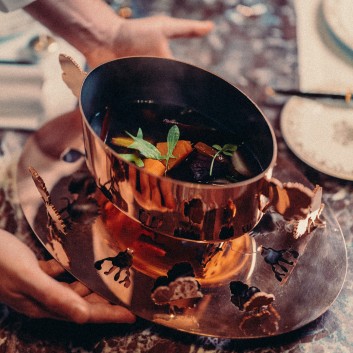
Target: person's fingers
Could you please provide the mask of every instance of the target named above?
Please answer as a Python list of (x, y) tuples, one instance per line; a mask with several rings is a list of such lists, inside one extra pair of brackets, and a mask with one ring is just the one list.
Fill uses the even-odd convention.
[(47, 261), (41, 260), (38, 261), (40, 268), (47, 274), (52, 277), (56, 277), (65, 272), (65, 269), (54, 259), (52, 259)]
[(82, 283), (78, 281), (75, 281), (71, 283), (61, 282), (60, 283), (64, 286), (71, 289), (81, 297), (85, 297), (93, 292), (86, 286)]
[(89, 313), (86, 302), (81, 297), (70, 288), (68, 286), (58, 282), (50, 277), (46, 276), (38, 276), (36, 282), (32, 284), (31, 288), (28, 291), (28, 295), (32, 296), (32, 299), (42, 304), (43, 307), (54, 316), (62, 319), (79, 323), (84, 323), (88, 321), (89, 317)]
[(60, 318), (56, 315), (47, 311), (41, 304), (31, 298), (24, 297), (24, 296), (19, 299), (15, 301), (11, 302), (8, 302), (7, 305), (16, 311), (29, 317), (37, 319), (45, 318), (60, 319), (62, 318), (60, 316)]
[(52, 311), (52, 310), (36, 300), (24, 297), (14, 303), (11, 307), (16, 311), (34, 319), (40, 319), (47, 318), (68, 321), (72, 321), (80, 324), (89, 323), (135, 323), (136, 317), (127, 309), (120, 306), (110, 304), (104, 299), (96, 294), (90, 294), (86, 303), (85, 304), (87, 309), (87, 315), (84, 316), (84, 321), (82, 315), (69, 317), (64, 313), (59, 310)]
[(85, 295), (85, 300), (90, 303), (108, 303), (108, 301), (96, 293), (93, 292), (86, 296)]
[[(70, 286), (62, 284), (43, 272), (33, 252), (25, 245), (12, 235), (4, 231), (0, 231), (1, 240), (4, 242), (0, 248), (0, 259), (2, 260), (3, 270), (7, 272), (7, 277), (1, 278), (0, 285), (0, 300), (19, 312), (31, 317), (38, 318), (51, 318), (72, 321), (77, 323), (98, 322), (133, 322), (136, 318), (127, 309), (112, 305), (104, 301), (91, 304), (74, 291)], [(53, 275), (60, 273), (64, 270), (56, 265), (55, 262), (48, 261), (47, 263), (41, 262), (41, 266), (46, 268), (47, 272)], [(86, 295), (88, 291), (78, 283), (72, 286), (81, 294)], [(18, 262), (12, 261), (19, 252), (21, 255)]]
[(204, 36), (212, 30), (214, 26), (213, 22), (209, 21), (202, 21), (186, 19), (170, 18), (165, 18), (163, 28), (163, 32), (166, 36), (166, 37), (170, 39), (183, 37), (184, 38), (197, 37)]
[[(30, 297), (23, 295), (18, 297), (10, 306), (16, 311), (29, 317), (38, 319), (45, 318), (49, 318), (59, 320), (70, 321), (81, 324), (88, 323), (131, 323), (135, 322), (136, 318), (128, 309), (117, 305), (112, 305), (105, 299), (95, 293), (89, 293), (84, 299), (78, 296), (79, 295), (71, 290), (73, 284), (63, 284), (56, 282), (58, 286), (51, 286), (51, 290), (61, 297), (53, 297), (49, 291), (45, 297)], [(83, 292), (84, 284), (74, 284), (77, 290), (79, 287), (80, 294), (87, 294), (87, 289)]]
[(31, 297), (34, 302), (40, 303), (40, 307), (44, 308), (53, 317), (78, 323), (84, 323), (89, 321), (90, 311), (87, 302), (78, 294), (65, 284), (58, 282), (43, 272), (36, 272), (36, 280), (27, 284), (24, 295)]
[(134, 323), (136, 319), (135, 315), (130, 312), (129, 310), (121, 306), (115, 305), (110, 304), (106, 302), (102, 302), (95, 297), (90, 299), (95, 301), (88, 304), (89, 310), (89, 318), (87, 323)]
[[(33, 306), (30, 315), (37, 315), (36, 317), (40, 317), (39, 315), (45, 315), (42, 317), (50, 317), (63, 320), (76, 322), (81, 324), (90, 322), (91, 323), (116, 322), (120, 323), (125, 322), (129, 323), (135, 321), (135, 316), (127, 309), (112, 305), (105, 302), (91, 304), (68, 286), (58, 282), (44, 273), (37, 275), (36, 281), (30, 284), (27, 290), (27, 296), (30, 295), (33, 302), (38, 304)], [(83, 285), (75, 284), (76, 288), (81, 293), (87, 293)]]
[(27, 293), (13, 293), (11, 297), (7, 298), (6, 303), (7, 305), (16, 311), (29, 317), (38, 319), (43, 318), (48, 318), (64, 320), (67, 319), (61, 312), (54, 311), (50, 308), (46, 307), (45, 303), (43, 303), (36, 298), (33, 297)]
[[(45, 273), (54, 278), (60, 275), (65, 272), (65, 269), (54, 259), (52, 259), (47, 261), (39, 260), (38, 262), (40, 267)], [(67, 287), (72, 289), (75, 292), (82, 297), (84, 297), (88, 295), (93, 292), (90, 289), (82, 283), (78, 281), (73, 281), (75, 282), (69, 283), (61, 282), (61, 284)]]

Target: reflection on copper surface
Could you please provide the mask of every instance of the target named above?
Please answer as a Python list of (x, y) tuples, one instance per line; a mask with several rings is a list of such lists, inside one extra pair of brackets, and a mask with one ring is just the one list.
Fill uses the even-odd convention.
[(134, 268), (153, 278), (166, 275), (167, 271), (177, 263), (183, 262), (187, 262), (191, 264), (195, 272), (196, 278), (202, 285), (219, 285), (227, 281), (235, 275), (245, 278), (250, 272), (252, 263), (252, 257), (256, 256), (255, 254), (253, 241), (249, 236), (245, 236), (226, 242), (212, 244), (206, 243), (198, 243), (179, 240), (153, 232), (124, 214), (110, 203), (106, 202), (103, 207), (103, 212), (102, 216), (107, 230), (111, 234), (114, 241), (110, 246), (122, 250), (130, 247), (134, 252)]
[(197, 303), (203, 296), (200, 284), (195, 278), (194, 270), (190, 264), (186, 262), (181, 263), (177, 263), (168, 271), (166, 276), (160, 276), (155, 280), (151, 295), (152, 299), (156, 305), (168, 305), (172, 310), (190, 308), (195, 307)]
[(63, 197), (66, 201), (66, 206), (61, 209), (60, 212), (69, 228), (72, 227), (72, 223), (79, 223), (83, 225), (89, 225), (94, 223), (95, 219), (99, 216), (100, 210), (100, 206), (94, 196), (96, 190), (96, 186), (94, 180), (90, 174), (80, 171), (73, 174), (72, 179), (68, 186), (69, 197)]
[(64, 265), (69, 266), (69, 260), (63, 248), (63, 244), (66, 236), (67, 236), (67, 226), (56, 207), (52, 202), (50, 194), (47, 188), (43, 179), (33, 167), (29, 167), (29, 171), (31, 174), (31, 176), (44, 203), (46, 211), (47, 217), (47, 226), (48, 232), (46, 241), (50, 246), (57, 259)]
[(275, 308), (271, 305), (266, 308), (260, 311), (244, 315), (240, 323), (240, 328), (246, 335), (259, 336), (264, 336), (273, 335), (277, 333), (279, 328), (279, 322), (281, 317)]
[(313, 192), (314, 195), (311, 202), (308, 215), (304, 219), (293, 221), (293, 232), (294, 238), (298, 239), (300, 237), (308, 234), (312, 232), (315, 228), (320, 227), (325, 227), (325, 222), (319, 218), (324, 208), (324, 204), (322, 202), (322, 188), (317, 185), (314, 189)]
[(119, 160), (110, 159), (113, 167), (110, 170), (108, 180), (102, 183), (98, 179), (98, 186), (105, 197), (112, 202), (113, 202), (122, 210), (126, 212), (128, 211), (128, 205), (125, 199), (124, 195), (121, 194), (120, 187), (119, 185), (125, 181), (126, 177), (124, 167)]
[(196, 317), (192, 315), (185, 314), (179, 315), (175, 313), (158, 313), (153, 316), (153, 321), (157, 323), (171, 327), (177, 328), (190, 332), (196, 331), (200, 326), (198, 321)]
[[(261, 254), (264, 258), (265, 262), (270, 265), (276, 279), (281, 282), (288, 273), (288, 268), (284, 265), (294, 266), (299, 256), (299, 254), (296, 250), (288, 249), (276, 250), (271, 247), (267, 248), (263, 246), (261, 248)], [(292, 257), (293, 261), (287, 259)]]
[[(112, 257), (108, 257), (98, 260), (94, 263), (94, 267), (98, 270), (101, 270), (104, 262), (111, 262), (111, 267), (107, 271), (103, 271), (105, 275), (109, 275), (117, 270), (114, 276), (114, 281), (118, 281), (118, 283), (124, 283), (124, 287), (127, 288), (131, 285), (130, 274), (130, 269), (133, 263), (133, 252), (129, 249), (124, 250), (126, 251), (119, 252), (116, 256)], [(125, 277), (121, 279), (119, 278), (124, 270), (125, 272)]]
[(56, 229), (60, 234), (66, 235), (66, 227), (65, 223), (61, 217), (59, 212), (51, 201), (51, 197), (48, 191), (44, 181), (38, 173), (33, 167), (29, 167), (29, 170), (32, 176), (32, 178), (43, 201), (45, 205), (47, 213), (48, 219), (48, 228), (53, 229), (54, 233)]
[(269, 207), (273, 207), (283, 218), (289, 221), (297, 221), (306, 219), (310, 213), (317, 211), (321, 208), (322, 188), (318, 185), (313, 189), (310, 188), (298, 182), (289, 182), (283, 183), (276, 178), (272, 178), (264, 181), (263, 190), (262, 189), (263, 196), (267, 196), (267, 205), (262, 206), (264, 213)]
[(248, 286), (247, 284), (240, 281), (234, 281), (230, 283), (231, 301), (234, 305), (238, 307), (240, 311), (244, 311), (245, 313), (240, 322), (240, 329), (249, 335), (261, 335), (265, 334), (269, 335), (274, 334), (278, 331), (280, 316), (277, 311), (273, 308), (272, 304), (275, 299), (273, 294), (264, 292), (254, 286)]
[(72, 200), (66, 199), (67, 203), (66, 207), (60, 210), (60, 214), (66, 212), (67, 216), (66, 220), (69, 222), (88, 224), (92, 224), (99, 215), (99, 206), (97, 202), (94, 198), (89, 198), (83, 199), (79, 197), (79, 198)]
[(188, 262), (176, 263), (167, 273), (167, 276), (158, 277), (155, 282), (151, 294), (151, 298), (157, 306), (168, 306), (168, 314), (160, 314), (154, 315), (154, 322), (168, 322), (169, 325), (181, 325), (186, 329), (193, 330), (199, 327), (199, 323), (197, 318), (198, 306), (204, 296), (202, 290), (200, 283), (196, 280), (193, 268)]
[[(30, 226), (48, 251), (70, 272), (94, 291), (116, 304), (124, 304), (140, 317), (180, 330), (197, 334), (239, 339), (256, 338), (285, 333), (309, 323), (326, 311), (341, 290), (347, 267), (347, 256), (342, 233), (332, 211), (327, 206), (323, 211), (323, 218), (326, 222), (326, 228), (318, 228), (311, 234), (295, 239), (285, 225), (289, 223), (276, 213), (267, 214), (250, 236), (246, 235), (233, 240), (206, 242), (198, 243), (170, 237), (152, 231), (139, 223), (129, 214), (123, 214), (98, 191), (95, 196), (102, 211), (92, 224), (86, 225), (72, 222), (67, 229), (67, 234), (58, 238), (63, 242), (54, 241), (48, 242), (47, 210), (40, 197), (28, 170), (29, 160), (46, 182), (53, 204), (60, 209), (66, 204), (62, 197), (75, 197), (77, 184), (69, 181), (77, 178), (76, 171), (82, 168), (82, 163), (67, 163), (58, 158), (67, 146), (76, 145), (64, 138), (59, 138), (44, 132), (57, 131), (60, 126), (71, 124), (71, 115), (69, 120), (60, 118), (52, 122), (29, 139), (20, 161), (17, 175), (20, 202)], [(154, 280), (168, 271), (178, 261), (189, 261), (195, 269), (196, 280), (201, 284), (203, 296), (195, 308), (177, 309), (173, 316), (166, 308), (154, 304), (150, 295)], [(277, 301), (258, 311), (250, 309), (253, 305), (259, 307), (256, 296), (246, 307), (251, 312), (242, 311), (230, 301), (229, 282), (238, 280), (254, 284), (264, 291), (273, 293)], [(293, 249), (299, 253), (298, 266), (288, 266), (288, 273), (293, 273), (284, 285), (279, 285), (270, 267), (256, 251), (262, 247), (276, 249)], [(114, 281), (114, 275), (104, 275), (103, 271), (109, 271), (111, 263), (106, 261), (99, 272), (93, 266), (95, 261), (114, 256), (127, 249), (126, 244), (133, 244), (137, 262), (131, 270), (131, 285), (126, 289), (122, 283)], [(225, 202), (232, 201), (237, 209), (222, 207), (220, 218), (225, 225), (232, 216), (232, 211), (243, 212), (248, 204), (241, 204), (232, 194)], [(173, 189), (173, 194), (187, 202), (198, 197), (197, 193), (184, 195), (185, 188)], [(121, 181), (124, 185), (124, 199), (129, 205), (134, 203), (126, 181)], [(94, 161), (95, 167), (106, 168), (105, 153)], [(81, 141), (81, 133), (78, 127), (72, 139)], [(278, 172), (285, 170), (283, 159), (279, 164)], [(205, 193), (208, 200), (215, 195)], [(46, 144), (40, 143), (47, 135)], [(148, 214), (148, 219), (153, 220), (153, 214)], [(100, 181), (104, 185), (109, 179), (105, 179)], [(321, 295), (307, 295), (307, 293), (318, 293)], [(257, 206), (260, 200), (255, 197)], [(68, 191), (68, 185), (74, 189)]]
[(233, 281), (229, 283), (229, 287), (231, 294), (231, 302), (236, 306), (242, 311), (259, 311), (268, 306), (275, 300), (275, 296), (273, 294), (264, 292), (258, 288), (254, 286), (249, 286), (245, 283), (241, 281)]

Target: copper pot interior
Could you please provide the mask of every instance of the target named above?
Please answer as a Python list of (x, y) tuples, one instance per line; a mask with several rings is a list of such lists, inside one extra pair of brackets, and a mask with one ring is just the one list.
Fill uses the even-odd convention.
[(103, 110), (107, 106), (113, 106), (118, 101), (150, 100), (160, 103), (173, 104), (192, 108), (209, 118), (215, 125), (226, 131), (230, 130), (238, 137), (238, 141), (246, 141), (247, 145), (256, 156), (264, 171), (272, 162), (275, 147), (271, 128), (255, 104), (243, 93), (234, 86), (217, 76), (204, 70), (188, 64), (172, 60), (153, 58), (128, 58), (106, 63), (90, 73), (83, 86), (81, 96), (81, 102), (84, 115), (98, 136), (101, 134), (102, 122), (94, 119), (97, 112)]

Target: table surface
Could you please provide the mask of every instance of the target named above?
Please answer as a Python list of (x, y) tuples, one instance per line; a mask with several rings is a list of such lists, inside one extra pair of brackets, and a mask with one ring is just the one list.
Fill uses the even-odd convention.
[[(348, 255), (348, 272), (344, 286), (337, 299), (325, 314), (301, 329), (279, 336), (256, 340), (236, 340), (202, 337), (176, 331), (140, 319), (133, 325), (79, 325), (49, 320), (32, 320), (16, 313), (4, 306), (0, 306), (0, 352), (178, 352), (350, 352), (353, 348), (353, 340), (350, 329), (353, 318), (353, 274), (350, 270), (353, 260), (353, 183), (327, 176), (312, 169), (296, 158), (288, 149), (283, 140), (279, 126), (280, 113), (286, 98), (268, 98), (264, 89), (269, 85), (291, 88), (299, 86), (297, 64), (296, 19), (293, 2), (289, 0), (244, 1), (232, 0), (213, 0), (153, 1), (145, 2), (141, 1), (132, 1), (135, 16), (142, 16), (162, 12), (178, 17), (202, 19), (207, 18), (215, 22), (216, 28), (206, 39), (174, 39), (172, 46), (176, 58), (205, 68), (223, 77), (240, 88), (256, 102), (268, 118), (275, 130), (279, 148), (279, 157), (290, 160), (292, 166), (314, 184), (323, 186), (325, 201), (334, 212), (341, 227), (346, 243)], [(45, 256), (43, 249), (37, 242), (23, 217), (16, 193), (16, 161), (29, 134), (25, 132), (4, 130), (0, 134), (1, 145), (0, 188), (0, 227), (13, 233), (37, 251), (38, 256)], [(257, 11), (247, 18), (238, 5), (245, 3)]]

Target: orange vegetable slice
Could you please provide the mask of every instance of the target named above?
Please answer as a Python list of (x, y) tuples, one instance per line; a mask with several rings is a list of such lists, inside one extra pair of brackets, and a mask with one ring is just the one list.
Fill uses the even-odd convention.
[(165, 166), (161, 161), (153, 159), (148, 158), (143, 160), (144, 164), (144, 169), (152, 174), (159, 176), (160, 176), (164, 175), (165, 171)]
[(118, 146), (127, 147), (133, 143), (135, 141), (132, 138), (128, 137), (113, 137), (111, 140), (112, 143)]
[[(190, 141), (184, 140), (179, 140), (176, 145), (172, 153), (175, 158), (170, 158), (168, 164), (168, 170), (179, 164), (182, 161), (191, 153), (193, 149)], [(159, 142), (161, 143), (157, 143), (156, 148), (160, 151), (162, 155), (166, 155), (168, 151), (168, 143), (166, 142)], [(166, 164), (166, 160), (161, 160), (161, 161), (165, 166)]]

